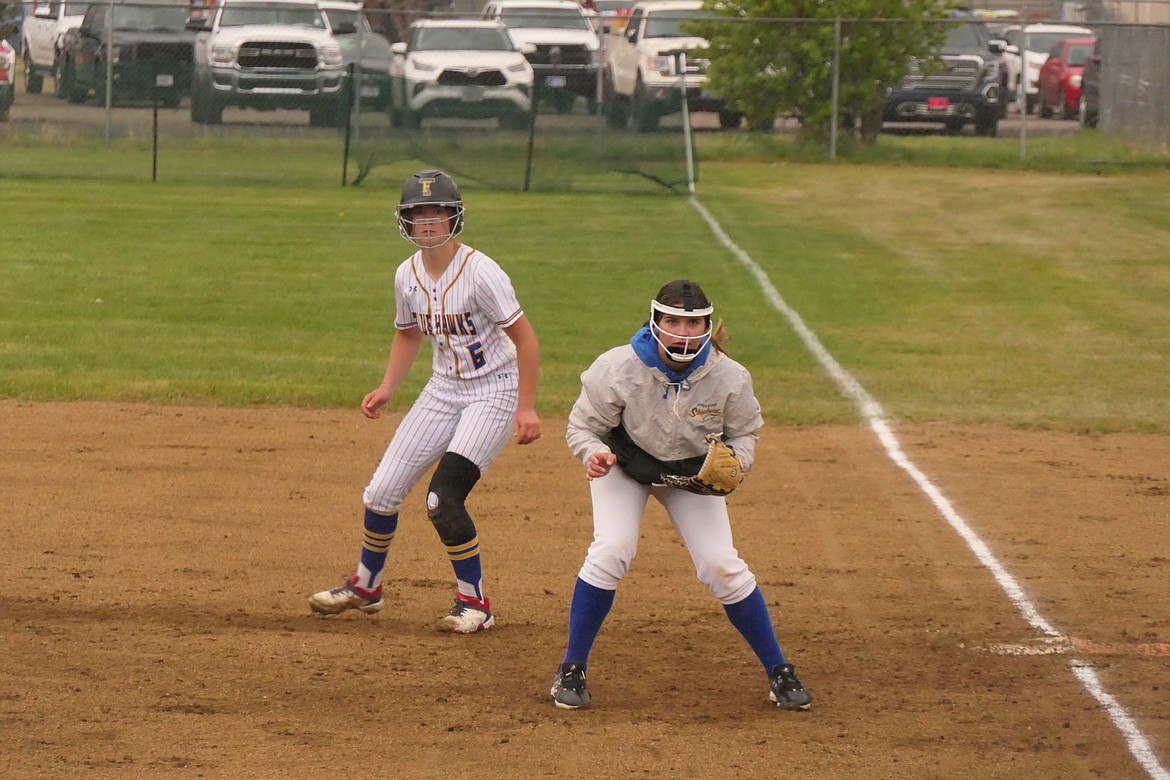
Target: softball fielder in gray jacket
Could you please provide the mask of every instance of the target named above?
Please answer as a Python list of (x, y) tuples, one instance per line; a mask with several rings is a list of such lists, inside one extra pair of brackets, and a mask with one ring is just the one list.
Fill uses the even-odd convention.
[(718, 434), (732, 447), (745, 472), (752, 466), (756, 442), (763, 422), (749, 372), (719, 348), (726, 337), (721, 325), (712, 331), (713, 308), (698, 283), (678, 279), (665, 285), (651, 304), (651, 318), (627, 344), (604, 352), (582, 376), (582, 391), (571, 412), (566, 437), (570, 449), (585, 465), (593, 506), (594, 538), (578, 575), (571, 604), (567, 650), (550, 692), (557, 706), (572, 709), (587, 706), (592, 698), (585, 686), (588, 655), (613, 602), (616, 589), (635, 555), (643, 512), (651, 495), (662, 504), (692, 557), (698, 577), (724, 606), (725, 612), (759, 658), (770, 685), (769, 698), (782, 709), (807, 710), (812, 700), (780, 649), (763, 596), (751, 571), (734, 548), (725, 497), (694, 493), (661, 484), (663, 474), (695, 475), (707, 453), (707, 434)]

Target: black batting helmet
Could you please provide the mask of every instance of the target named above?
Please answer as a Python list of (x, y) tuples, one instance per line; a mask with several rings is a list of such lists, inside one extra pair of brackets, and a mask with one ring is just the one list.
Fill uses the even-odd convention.
[(465, 207), (457, 186), (450, 176), (439, 170), (425, 170), (412, 175), (405, 181), (397, 211), (397, 221), (401, 236), (415, 244), (412, 234), (413, 221), (410, 216), (412, 210), (417, 206), (430, 205), (448, 208), (453, 211), (449, 241), (463, 231)]

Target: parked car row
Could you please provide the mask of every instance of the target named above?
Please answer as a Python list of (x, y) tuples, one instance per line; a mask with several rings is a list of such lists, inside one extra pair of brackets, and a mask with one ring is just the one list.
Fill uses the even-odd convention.
[(1021, 80), (1025, 90), (1025, 110), (1029, 113), (1034, 111), (1038, 103), (1040, 91), (1039, 86), (1040, 72), (1054, 46), (1066, 39), (1093, 37), (1093, 31), (1083, 26), (1037, 23), (1022, 25), (1018, 24), (1005, 27), (1000, 34), (1007, 44), (1004, 55), (1008, 70), (1008, 88), (1011, 99), (1018, 101)]

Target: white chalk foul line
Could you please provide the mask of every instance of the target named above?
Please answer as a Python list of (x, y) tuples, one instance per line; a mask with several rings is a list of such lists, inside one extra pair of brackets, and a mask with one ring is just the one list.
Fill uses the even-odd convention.
[[(1030, 626), (1061, 644), (1070, 641), (1040, 614), (1014, 577), (1007, 571), (941, 492), (906, 456), (892, 431), (880, 405), (828, 352), (794, 309), (788, 305), (763, 270), (728, 235), (697, 198), (691, 196), (690, 201), (717, 238), (755, 278), (762, 291), (776, 310), (784, 316), (805, 345), (835, 382), (843, 394), (855, 402), (863, 418), (878, 437), (891, 460), (906, 472), (927, 496), (948, 523), (967, 544), (977, 558), (992, 574), (1010, 600)], [(1170, 773), (1161, 764), (1146, 738), (1126, 710), (1102, 687), (1092, 664), (1074, 659), (1069, 667), (1087, 691), (1096, 700), (1125, 739), (1131, 754), (1153, 780), (1170, 780)]]

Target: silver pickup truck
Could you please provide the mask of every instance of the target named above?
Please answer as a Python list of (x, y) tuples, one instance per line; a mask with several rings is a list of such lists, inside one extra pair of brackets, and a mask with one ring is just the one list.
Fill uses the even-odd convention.
[(307, 109), (311, 126), (343, 126), (355, 102), (368, 109), (384, 110), (390, 95), (388, 71), (392, 53), (388, 39), (373, 32), (361, 12), (361, 3), (344, 0), (222, 0), (208, 18), (193, 17), (190, 26), (197, 30), (191, 104), (191, 119), (198, 124), (221, 124), (226, 105), (262, 110), (283, 109)]

